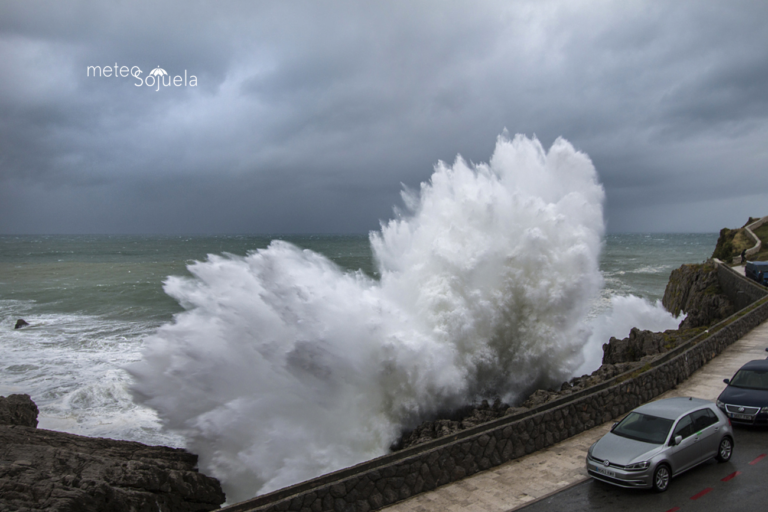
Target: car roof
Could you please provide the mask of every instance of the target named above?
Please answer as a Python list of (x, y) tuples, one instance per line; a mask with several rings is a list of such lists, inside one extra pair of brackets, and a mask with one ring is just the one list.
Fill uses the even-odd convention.
[(752, 262), (747, 262), (747, 264), (746, 265), (759, 267), (768, 266), (768, 262), (764, 261), (756, 261)]
[(712, 402), (698, 398), (680, 397), (659, 400), (642, 405), (633, 411), (668, 419), (675, 419), (692, 411), (697, 410), (707, 405), (712, 405)]
[(744, 369), (749, 370), (768, 370), (768, 360), (765, 359), (761, 360), (753, 360), (743, 365), (740, 370)]

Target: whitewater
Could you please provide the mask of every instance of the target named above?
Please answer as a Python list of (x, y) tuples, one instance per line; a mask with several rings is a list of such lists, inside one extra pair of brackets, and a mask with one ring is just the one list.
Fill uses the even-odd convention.
[[(163, 289), (186, 310), (145, 340), (141, 361), (129, 366), (136, 400), (156, 410), (165, 427), (184, 436), (187, 448), (200, 455), (201, 470), (222, 480), (230, 503), (276, 489), (385, 454), (401, 432), (438, 413), (494, 396), (513, 404), (533, 389), (560, 383), (588, 363), (584, 352), (594, 331), (587, 317), (604, 284), (598, 262), (604, 233), (603, 206), (605, 195), (591, 160), (560, 138), (546, 151), (537, 139), (503, 134), (488, 163), (471, 164), (458, 157), (451, 166), (439, 161), (430, 179), (416, 191), (403, 190), (404, 208), (369, 238), (380, 279), (375, 280), (361, 272), (344, 271), (324, 256), (279, 240), (244, 257), (216, 254), (188, 266), (193, 277), (169, 277)], [(615, 308), (627, 310), (641, 302), (655, 323), (674, 328), (676, 319), (637, 298), (611, 299)]]

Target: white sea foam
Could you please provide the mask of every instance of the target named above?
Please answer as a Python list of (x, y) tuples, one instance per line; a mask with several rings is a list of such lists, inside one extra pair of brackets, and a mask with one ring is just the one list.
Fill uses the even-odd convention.
[(631, 273), (644, 274), (649, 274), (666, 273), (671, 271), (673, 267), (670, 265), (648, 265), (635, 269), (627, 271)]
[(670, 329), (676, 329), (685, 316), (675, 317), (668, 312), (658, 300), (655, 304), (633, 295), (615, 295), (609, 298), (607, 307), (588, 321), (591, 333), (582, 351), (584, 361), (574, 373), (574, 377), (590, 373), (601, 366), (603, 353), (602, 346), (609, 341), (612, 336), (622, 339), (628, 336), (632, 327), (658, 332)]
[[(146, 325), (79, 314), (35, 313), (33, 302), (0, 300), (0, 308), (3, 327), (0, 331), (0, 346), (3, 352), (0, 386), (0, 395), (19, 393), (30, 394), (40, 410), (38, 427), (86, 435), (139, 441), (149, 444), (180, 446), (184, 441), (177, 435), (163, 431), (154, 410), (135, 403), (129, 390), (131, 378), (119, 367), (138, 360), (143, 337), (150, 333)], [(15, 319), (23, 316), (31, 325), (19, 330), (13, 329)]]
[(510, 402), (537, 385), (552, 385), (569, 377), (583, 362), (582, 350), (590, 335), (586, 316), (603, 283), (598, 265), (603, 225), (602, 208), (604, 193), (590, 159), (559, 138), (547, 152), (536, 139), (499, 137), (490, 164), (470, 165), (459, 157), (452, 166), (439, 162), (430, 180), (417, 191), (402, 193), (407, 210), (370, 236), (381, 279), (375, 282), (361, 273), (345, 273), (323, 256), (278, 241), (245, 257), (215, 256), (188, 266), (195, 278), (168, 278), (164, 289), (187, 309), (145, 341), (143, 360), (129, 368), (135, 379), (134, 392), (139, 401), (156, 409), (167, 427), (184, 435), (191, 450), (199, 454), (202, 470), (221, 479), (231, 503), (384, 454), (400, 431), (437, 412), (480, 398), (498, 396)]

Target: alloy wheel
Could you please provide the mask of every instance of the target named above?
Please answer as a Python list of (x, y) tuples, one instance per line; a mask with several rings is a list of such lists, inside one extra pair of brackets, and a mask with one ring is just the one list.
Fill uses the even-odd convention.
[(670, 472), (669, 468), (665, 465), (660, 465), (654, 473), (654, 478), (653, 483), (654, 489), (658, 492), (662, 492), (666, 491), (669, 485), (670, 477)]

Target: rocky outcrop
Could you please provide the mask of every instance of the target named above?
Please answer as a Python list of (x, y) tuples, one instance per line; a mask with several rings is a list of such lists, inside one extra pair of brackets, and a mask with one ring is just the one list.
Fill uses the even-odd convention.
[(632, 362), (642, 362), (670, 350), (675, 347), (681, 342), (693, 336), (694, 332), (668, 330), (662, 333), (632, 328), (628, 337), (623, 339), (611, 337), (608, 343), (603, 345), (603, 364), (614, 364)]
[(762, 219), (749, 217), (748, 221), (740, 228), (734, 229), (724, 228), (720, 231), (716, 246), (711, 258), (717, 258), (724, 262), (729, 263), (735, 258), (734, 262), (741, 260), (739, 256), (745, 251), (749, 254), (753, 253), (750, 250), (758, 240), (755, 237), (754, 232), (747, 228), (752, 224)]
[(676, 316), (682, 313), (687, 313), (687, 317), (682, 321), (679, 327), (682, 330), (711, 325), (733, 314), (734, 310), (730, 300), (723, 294), (718, 281), (716, 267), (710, 263), (691, 265), (684, 265), (672, 272), (663, 297), (662, 303), (669, 312)]
[(29, 325), (26, 321), (22, 319), (18, 319), (14, 327), (14, 329), (19, 329), (21, 328)]
[(392, 447), (395, 451), (456, 433), (503, 416), (511, 409), (509, 405), (504, 403), (498, 399), (490, 406), (487, 400), (483, 400), (479, 406), (469, 407), (462, 411), (457, 411), (452, 414), (452, 418), (440, 418), (433, 421), (424, 422), (411, 431), (404, 434), (398, 442)]
[(19, 510), (28, 511), (45, 510), (62, 512), (205, 511), (217, 509), (225, 499), (218, 480), (201, 474), (196, 470), (197, 456), (184, 450), (157, 446), (147, 446), (139, 443), (86, 437), (34, 428), (37, 423), (37, 408), (27, 395), (12, 395), (7, 398), (0, 397), (0, 510)]
[(37, 425), (38, 408), (28, 395), (16, 394), (6, 397), (0, 397), (0, 425), (15, 425), (35, 428)]

